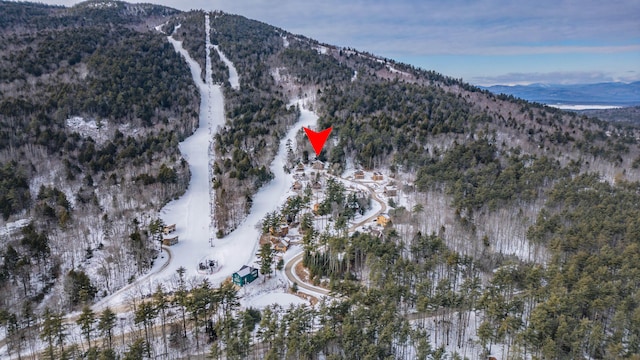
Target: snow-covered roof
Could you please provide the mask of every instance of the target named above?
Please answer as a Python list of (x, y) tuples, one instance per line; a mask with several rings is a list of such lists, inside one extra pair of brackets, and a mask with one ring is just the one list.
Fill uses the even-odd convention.
[(241, 277), (244, 277), (250, 274), (254, 269), (255, 268), (245, 265), (236, 273)]

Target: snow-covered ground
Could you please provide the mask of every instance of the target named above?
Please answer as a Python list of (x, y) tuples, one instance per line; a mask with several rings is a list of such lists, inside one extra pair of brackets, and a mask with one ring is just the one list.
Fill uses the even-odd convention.
[[(211, 141), (218, 127), (224, 125), (224, 101), (221, 86), (212, 84), (210, 62), (208, 57), (206, 83), (200, 79), (201, 69), (197, 62), (191, 58), (180, 42), (169, 36), (169, 40), (177, 51), (183, 55), (189, 65), (194, 80), (201, 94), (199, 130), (179, 145), (182, 155), (189, 163), (191, 174), (189, 187), (182, 197), (169, 203), (160, 213), (165, 224), (176, 224), (176, 233), (179, 237), (179, 242), (170, 248), (170, 262), (158, 261), (148, 275), (141, 277), (133, 284), (100, 302), (100, 306), (123, 304), (132, 291), (151, 292), (159, 282), (170, 288), (179, 267), (184, 267), (186, 279), (199, 279), (208, 278), (216, 287), (244, 265), (255, 265), (260, 231), (257, 226), (267, 213), (276, 210), (286, 199), (293, 183), (293, 177), (284, 170), (287, 153), (286, 143), (290, 140), (294, 144), (297, 135), (303, 128), (316, 125), (318, 116), (307, 108), (307, 102), (303, 100), (293, 101), (290, 105), (298, 105), (301, 113), (297, 123), (290, 129), (281, 141), (278, 152), (270, 168), (275, 178), (253, 197), (253, 204), (249, 215), (237, 229), (222, 239), (212, 239), (215, 230), (212, 225), (211, 205), (213, 201), (210, 182)], [(261, 306), (269, 302), (285, 305), (301, 303), (301, 299), (285, 292), (287, 285), (276, 273), (277, 286), (263, 287), (261, 279), (242, 289), (240, 295), (247, 298), (246, 303), (250, 306)], [(198, 271), (198, 264), (205, 260), (215, 260), (218, 265), (213, 274), (206, 274)], [(207, 51), (212, 47), (206, 35)], [(207, 35), (210, 30), (207, 15), (206, 20)]]
[[(225, 125), (223, 92), (220, 85), (214, 85), (211, 80), (210, 61), (206, 61), (209, 67), (206, 71), (206, 83), (200, 80), (201, 69), (197, 62), (183, 49), (181, 43), (169, 36), (169, 39), (177, 51), (181, 53), (191, 68), (192, 76), (200, 91), (201, 97), (199, 126), (195, 133), (179, 145), (182, 156), (188, 161), (191, 174), (190, 184), (185, 194), (180, 198), (169, 203), (161, 210), (161, 216), (165, 224), (176, 224), (176, 233), (179, 237), (179, 243), (173, 246), (171, 263), (158, 275), (158, 279), (166, 278), (163, 274), (174, 274), (179, 267), (187, 268), (187, 274), (193, 273), (197, 264), (194, 258), (199, 258), (204, 252), (210, 248), (210, 237), (214, 232), (211, 221), (211, 201), (209, 167), (209, 157), (213, 135), (219, 128)], [(206, 19), (208, 26), (208, 15)]]
[(268, 293), (256, 297), (249, 302), (242, 302), (240, 303), (246, 307), (264, 308), (275, 303), (282, 304), (284, 303), (296, 305), (307, 304), (307, 302), (301, 298), (291, 294), (281, 293), (283, 294), (275, 293)]
[(239, 76), (235, 67), (233, 63), (226, 57), (224, 53), (220, 50), (218, 45), (214, 45), (213, 47), (217, 52), (221, 59), (229, 69), (229, 80), (231, 87), (235, 90), (239, 90), (240, 86), (239, 80)]
[(286, 144), (289, 139), (295, 145), (296, 134), (304, 127), (312, 126), (317, 122), (318, 116), (313, 112), (304, 108), (304, 102), (299, 99), (296, 103), (300, 105), (301, 114), (299, 120), (287, 133), (285, 137), (281, 140), (278, 152), (270, 167), (271, 172), (275, 175), (271, 182), (259, 190), (253, 199), (253, 204), (249, 215), (238, 228), (223, 239), (214, 241), (214, 248), (206, 258), (215, 259), (220, 265), (219, 271), (211, 276), (214, 283), (220, 282), (244, 265), (251, 265), (255, 262), (260, 232), (258, 225), (267, 213), (274, 211), (286, 200), (289, 190), (293, 184), (293, 177), (285, 173), (284, 168), (287, 153)]
[[(196, 275), (196, 267), (199, 259), (210, 250), (211, 233), (213, 235), (211, 207), (212, 197), (209, 168), (213, 136), (218, 128), (225, 125), (223, 92), (220, 85), (214, 85), (211, 80), (211, 63), (207, 60), (206, 83), (200, 79), (201, 69), (199, 65), (182, 46), (180, 41), (175, 40), (172, 36), (168, 36), (169, 41), (188, 63), (193, 79), (199, 90), (201, 97), (199, 127), (192, 135), (179, 144), (180, 152), (189, 164), (191, 177), (188, 189), (182, 197), (167, 204), (161, 211), (161, 217), (165, 224), (176, 224), (176, 234), (179, 238), (179, 243), (171, 247), (171, 258), (167, 265), (169, 258), (165, 255), (156, 263), (148, 275), (138, 279), (134, 284), (101, 301), (98, 305), (113, 305), (122, 303), (130, 288), (139, 287), (152, 289), (153, 284), (168, 281), (181, 266), (187, 270), (186, 276)], [(208, 14), (205, 21), (208, 29)], [(208, 35), (205, 40), (210, 41)]]
[(325, 46), (321, 45), (317, 45), (314, 49), (320, 54), (326, 55), (328, 52), (328, 48)]
[(70, 130), (75, 131), (84, 137), (91, 137), (98, 144), (102, 144), (111, 138), (116, 129), (131, 136), (135, 136), (139, 131), (136, 129), (130, 129), (130, 124), (123, 124), (116, 127), (108, 122), (107, 120), (85, 119), (79, 116), (72, 116), (66, 120), (66, 125)]
[(11, 222), (6, 223), (5, 225), (0, 227), (0, 236), (7, 236), (16, 232), (24, 227), (28, 225), (31, 220), (31, 218), (24, 218), (26, 219), (22, 219)]
[(406, 72), (399, 70), (394, 67), (390, 65), (387, 65), (387, 67), (391, 73), (399, 74), (402, 76), (410, 76), (410, 74)]
[(155, 29), (155, 30), (164, 34), (166, 34), (164, 30), (163, 31), (163, 27), (168, 23), (166, 22), (156, 26)]

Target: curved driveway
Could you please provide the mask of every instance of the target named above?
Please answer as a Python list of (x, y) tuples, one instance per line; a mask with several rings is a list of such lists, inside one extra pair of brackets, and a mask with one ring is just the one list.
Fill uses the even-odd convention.
[[(312, 296), (321, 295), (327, 295), (331, 292), (325, 288), (313, 285), (312, 283), (303, 281), (295, 272), (295, 267), (302, 262), (304, 251), (291, 258), (285, 265), (285, 275), (291, 283), (295, 282), (298, 286), (299, 291), (303, 289), (307, 291), (302, 291)], [(382, 213), (386, 212), (388, 206), (377, 195), (374, 189), (369, 185), (360, 182), (339, 177), (339, 179), (366, 187), (374, 200), (378, 202), (381, 206), (380, 210), (379, 210), (367, 218), (351, 226), (348, 231), (351, 232), (357, 228), (371, 221), (376, 218)]]

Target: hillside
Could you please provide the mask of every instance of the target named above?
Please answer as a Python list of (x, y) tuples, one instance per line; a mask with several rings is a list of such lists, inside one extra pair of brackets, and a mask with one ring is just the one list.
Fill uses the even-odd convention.
[[(314, 151), (305, 141), (283, 142), (303, 111), (318, 115), (318, 129), (333, 127), (331, 137), (318, 159), (326, 165), (304, 181), (324, 186), (321, 197), (311, 187), (284, 201), (278, 213), (268, 214), (259, 230), (267, 234), (284, 221), (299, 238), (298, 246), (309, 285), (324, 287), (316, 307), (240, 306), (237, 297), (252, 294), (206, 275), (186, 280), (179, 271), (173, 281), (145, 290), (152, 300), (128, 299), (134, 310), (121, 316), (131, 329), (129, 341), (113, 345), (106, 310), (97, 307), (87, 333), (75, 326), (75, 351), (128, 356), (187, 356), (208, 353), (214, 358), (484, 358), (491, 353), (501, 358), (634, 358), (640, 350), (640, 234), (638, 214), (640, 170), (640, 130), (482, 90), (455, 79), (350, 48), (335, 47), (241, 16), (215, 12), (209, 14), (210, 44), (205, 42), (207, 25), (203, 11), (182, 12), (159, 6), (95, 1), (68, 8), (26, 3), (0, 2), (0, 138), (2, 275), (1, 313), (10, 357), (29, 347), (62, 356), (65, 346), (48, 342), (45, 330), (57, 317), (111, 295), (149, 271), (158, 252), (153, 237), (161, 208), (186, 190), (191, 176), (177, 144), (193, 133), (198, 123), (200, 94), (188, 66), (166, 37), (173, 36), (200, 66), (202, 81), (210, 68), (212, 82), (223, 84), (225, 125), (212, 130), (211, 179), (215, 252), (239, 229), (246, 235), (257, 192), (276, 177), (271, 165), (280, 149), (286, 149), (285, 174), (312, 167)], [(384, 199), (385, 225), (374, 231), (355, 226), (356, 211), (371, 211), (372, 198), (358, 198), (354, 185)], [(384, 182), (354, 183), (357, 170), (383, 174)], [(269, 255), (260, 248), (260, 262)], [(282, 267), (291, 256), (284, 253)]]
[(592, 117), (596, 117), (605, 121), (616, 122), (626, 124), (635, 125), (636, 126), (640, 124), (640, 106), (635, 106), (631, 107), (619, 108), (614, 109), (594, 110), (584, 110), (579, 113)]
[[(134, 5), (113, 2), (114, 6), (101, 9), (102, 2), (90, 2), (67, 8), (26, 3), (0, 2), (1, 37), (0, 60), (0, 161), (3, 170), (1, 202), (2, 206), (1, 234), (3, 246), (2, 301), (6, 309), (20, 309), (21, 305), (37, 307), (43, 301), (68, 308), (119, 288), (149, 268), (157, 251), (155, 244), (147, 240), (146, 228), (163, 204), (184, 191), (189, 175), (177, 149), (178, 142), (194, 130), (198, 97), (186, 66), (162, 36), (148, 28), (147, 22), (177, 13), (171, 9), (149, 5)], [(91, 288), (79, 297), (67, 285), (76, 274), (84, 281), (91, 275)]]

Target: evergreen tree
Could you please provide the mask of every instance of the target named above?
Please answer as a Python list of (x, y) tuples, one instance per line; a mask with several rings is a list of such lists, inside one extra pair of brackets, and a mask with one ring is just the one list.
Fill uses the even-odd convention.
[(60, 347), (59, 353), (62, 354), (64, 351), (64, 342), (67, 335), (65, 331), (66, 327), (63, 321), (62, 313), (52, 311), (48, 308), (45, 308), (42, 325), (40, 333), (40, 338), (47, 342), (47, 357), (52, 360), (57, 358), (55, 353), (54, 344)]
[(167, 318), (166, 312), (169, 307), (169, 300), (168, 300), (161, 284), (158, 284), (153, 295), (154, 308), (155, 307), (159, 313), (161, 321), (164, 350), (165, 353), (168, 353), (166, 333), (166, 322)]
[(115, 328), (117, 318), (115, 313), (108, 307), (100, 314), (99, 322), (97, 327), (103, 337), (106, 337), (107, 341), (107, 345), (108, 349), (113, 349), (112, 337), (114, 326)]
[(94, 324), (97, 320), (93, 311), (90, 307), (85, 305), (83, 308), (81, 313), (76, 322), (80, 327), (89, 347), (87, 348), (91, 349), (91, 337), (94, 330)]
[[(145, 343), (150, 345), (150, 332), (153, 326), (153, 322), (157, 315), (157, 311), (152, 302), (148, 301), (144, 301), (139, 305), (134, 314), (134, 322), (138, 324), (142, 323), (143, 325), (145, 336)], [(149, 357), (151, 357), (151, 347), (146, 345), (147, 355)]]
[(255, 255), (257, 255), (259, 259), (260, 271), (261, 275), (271, 275), (272, 271), (272, 267), (274, 252), (271, 246), (271, 242), (268, 242), (262, 245), (261, 245), (259, 253)]

